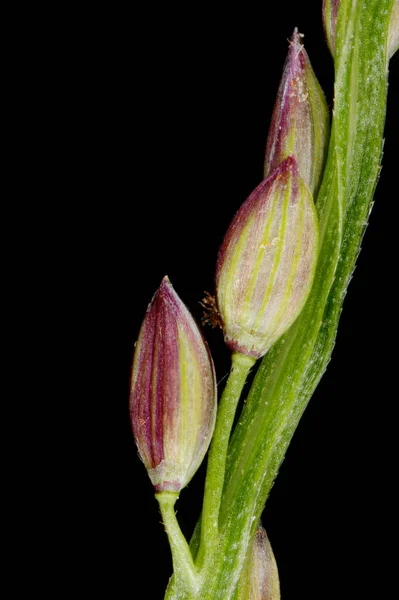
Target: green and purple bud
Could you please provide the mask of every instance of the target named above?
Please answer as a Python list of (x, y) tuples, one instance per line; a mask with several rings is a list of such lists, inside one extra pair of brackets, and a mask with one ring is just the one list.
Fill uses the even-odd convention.
[(336, 25), (337, 21), (338, 11), (340, 0), (323, 0), (322, 10), (322, 14), (323, 24), (327, 41), (331, 53), (334, 57), (335, 49)]
[(289, 156), (293, 156), (297, 162), (300, 174), (314, 196), (318, 189), (320, 183), (326, 155), (329, 132), (329, 114), (325, 97), (312, 68), (309, 58), (301, 42), (301, 34), (295, 29), (291, 40), (274, 108), (266, 146), (264, 175), (267, 176)]
[(245, 565), (238, 585), (237, 592), (234, 600), (280, 600), (280, 586), (277, 566), (273, 551), (265, 529), (259, 523), (252, 546), (251, 550)]
[[(323, 5), (322, 12), (324, 29), (331, 54), (334, 56), (335, 52), (336, 27), (337, 25), (338, 11), (341, 0), (323, 0)], [(391, 58), (399, 48), (399, 0), (394, 0), (388, 36), (388, 58)]]
[(299, 174), (296, 160), (289, 156), (270, 176), (263, 180), (243, 204), (232, 221), (219, 252), (216, 271), (217, 304), (227, 345), (233, 351), (258, 358), (265, 354), (276, 341), (290, 326), (300, 313), (311, 289), (318, 253), (318, 221), (311, 194)]
[(216, 411), (216, 382), (212, 357), (193, 318), (174, 290), (169, 280), (166, 276), (148, 307), (136, 345), (133, 364), (130, 400), (130, 412), (134, 435), (139, 452), (156, 492), (181, 490), (190, 480), (200, 465), (207, 450), (214, 430)]

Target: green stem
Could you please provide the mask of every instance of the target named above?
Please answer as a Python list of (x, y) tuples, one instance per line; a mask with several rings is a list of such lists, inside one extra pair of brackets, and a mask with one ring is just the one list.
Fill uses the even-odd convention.
[(233, 353), (231, 370), (219, 406), (216, 425), (209, 453), (202, 517), (201, 534), (201, 542), (199, 556), (199, 561), (205, 560), (217, 546), (219, 535), (219, 513), (224, 482), (228, 445), (238, 402), (248, 374), (251, 368), (255, 363), (255, 358), (237, 353)]
[(177, 582), (183, 585), (194, 597), (199, 587), (199, 578), (196, 567), (195, 567), (190, 549), (177, 521), (174, 506), (178, 497), (178, 492), (161, 492), (154, 495), (158, 501), (166, 533), (167, 533), (172, 554), (174, 573)]

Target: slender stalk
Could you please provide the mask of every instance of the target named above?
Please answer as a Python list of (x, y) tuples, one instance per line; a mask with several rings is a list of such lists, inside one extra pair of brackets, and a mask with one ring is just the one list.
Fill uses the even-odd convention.
[(161, 492), (154, 495), (158, 501), (166, 533), (167, 533), (172, 554), (174, 573), (177, 582), (184, 585), (194, 598), (199, 586), (199, 579), (197, 571), (193, 561), (192, 555), (186, 540), (182, 533), (176, 517), (174, 506), (178, 497), (178, 492)]
[(219, 513), (224, 482), (228, 445), (238, 402), (248, 374), (255, 362), (254, 358), (237, 353), (233, 353), (231, 371), (221, 398), (216, 425), (209, 453), (202, 517), (201, 534), (201, 541), (199, 557), (200, 562), (206, 559), (217, 546), (219, 534)]

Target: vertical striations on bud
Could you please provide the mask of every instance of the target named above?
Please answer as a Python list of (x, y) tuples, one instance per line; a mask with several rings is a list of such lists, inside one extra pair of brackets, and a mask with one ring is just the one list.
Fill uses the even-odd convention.
[(309, 58), (301, 42), (301, 34), (295, 29), (290, 44), (274, 108), (266, 146), (265, 163), (265, 176), (269, 175), (276, 168), (289, 156), (293, 156), (297, 162), (300, 174), (314, 196), (319, 186), (326, 155), (329, 132), (329, 114), (325, 97), (312, 68)]
[(234, 600), (280, 600), (280, 585), (277, 565), (271, 545), (266, 532), (260, 522), (248, 557), (237, 588), (237, 593)]
[(318, 221), (311, 194), (299, 174), (296, 160), (289, 156), (271, 175), (262, 181), (240, 208), (230, 225), (219, 253), (216, 271), (217, 301), (226, 343), (231, 350), (257, 358), (262, 357), (299, 315), (311, 288), (318, 253)]
[(179, 491), (187, 484), (201, 463), (209, 445), (215, 424), (216, 410), (216, 383), (213, 362), (209, 351), (193, 318), (174, 290), (169, 280), (166, 276), (148, 307), (136, 345), (133, 363), (130, 400), (130, 412), (134, 435), (139, 452), (156, 492), (165, 491)]

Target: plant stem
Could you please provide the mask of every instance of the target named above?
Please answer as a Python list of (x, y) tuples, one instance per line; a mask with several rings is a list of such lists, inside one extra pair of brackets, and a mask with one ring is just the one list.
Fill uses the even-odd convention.
[[(343, 301), (354, 267), (367, 221), (379, 171), (386, 103), (386, 41), (392, 0), (341, 0), (347, 10), (340, 21), (337, 38), (335, 98), (333, 131), (327, 167), (324, 174), (324, 181), (317, 201), (323, 241), (313, 288), (303, 312), (290, 331), (276, 344), (262, 361), (238, 425), (230, 443), (224, 497), (220, 513), (221, 534), (225, 539), (219, 550), (221, 555), (228, 553), (229, 560), (220, 571), (218, 581), (213, 585), (213, 598), (227, 598), (242, 561), (241, 548), (245, 548), (253, 533), (285, 453), (304, 410), (329, 361), (333, 348)], [(358, 33), (351, 38), (352, 30)]]
[(251, 368), (255, 363), (255, 358), (237, 353), (233, 353), (231, 371), (221, 398), (218, 412), (216, 425), (209, 454), (203, 505), (199, 559), (200, 563), (216, 549), (219, 535), (219, 513), (224, 482), (228, 445), (238, 402), (248, 374)]
[(195, 596), (197, 590), (199, 586), (199, 578), (195, 567), (190, 549), (177, 521), (174, 506), (178, 497), (178, 492), (161, 492), (154, 495), (158, 501), (166, 533), (167, 533), (172, 554), (174, 573), (177, 582), (182, 584)]
[[(380, 166), (387, 91), (386, 46), (393, 0), (341, 0), (336, 39), (335, 66), (336, 73), (333, 129), (328, 160), (317, 202), (322, 244), (313, 288), (303, 312), (287, 334), (270, 350), (260, 366), (237, 427), (228, 447), (229, 459), (226, 466), (227, 449), (221, 442), (222, 456), (218, 457), (220, 430), (225, 424), (224, 404), (233, 406), (228, 383), (222, 398), (208, 469), (205, 512), (201, 528), (201, 546), (207, 550), (201, 576), (200, 600), (231, 600), (233, 596), (259, 517), (299, 420), (317, 384), (325, 370), (332, 352), (343, 301), (353, 271), (370, 210)], [(166, 597), (170, 600), (182, 600), (182, 590), (171, 581)], [(212, 492), (224, 485), (223, 503)], [(193, 554), (198, 546), (198, 527), (192, 541)], [(235, 409), (235, 404), (228, 430), (223, 439), (227, 444)]]

